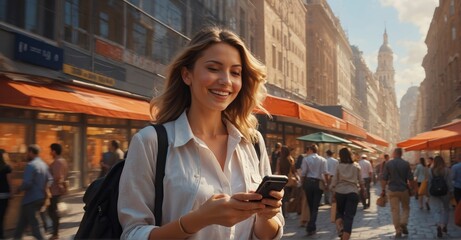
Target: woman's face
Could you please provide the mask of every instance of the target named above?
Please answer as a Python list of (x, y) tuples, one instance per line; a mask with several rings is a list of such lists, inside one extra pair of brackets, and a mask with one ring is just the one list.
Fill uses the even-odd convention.
[(191, 72), (185, 68), (182, 71), (183, 81), (190, 86), (191, 94), (191, 109), (198, 108), (207, 111), (224, 111), (237, 96), (242, 86), (242, 65), (240, 55), (237, 49), (225, 43), (218, 43), (211, 46), (203, 52), (203, 54), (196, 62)]

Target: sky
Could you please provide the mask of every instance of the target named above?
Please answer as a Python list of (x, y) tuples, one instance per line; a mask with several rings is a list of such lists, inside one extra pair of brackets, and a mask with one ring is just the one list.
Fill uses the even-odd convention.
[(400, 107), (400, 100), (410, 86), (418, 86), (425, 78), (424, 68), (421, 66), (423, 58), (427, 52), (427, 48), (424, 42), (435, 9), (438, 5), (439, 0), (327, 0), (334, 14), (340, 19), (342, 27), (348, 36), (350, 44), (358, 46), (363, 53), (363, 56), (369, 68), (372, 72), (376, 72), (378, 51), (383, 42), (383, 37), (384, 29), (387, 29), (389, 44), (394, 53), (394, 62), (397, 103)]

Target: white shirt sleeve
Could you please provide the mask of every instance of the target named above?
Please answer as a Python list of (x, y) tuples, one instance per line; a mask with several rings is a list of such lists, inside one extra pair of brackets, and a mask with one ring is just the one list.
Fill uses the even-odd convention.
[(118, 211), (119, 218), (123, 231), (120, 239), (147, 239), (151, 231), (156, 225), (153, 211), (154, 207), (155, 189), (154, 182), (156, 165), (157, 147), (157, 135), (152, 127), (152, 131), (147, 131), (149, 134), (142, 135), (141, 132), (134, 135), (130, 143), (128, 154), (120, 180), (119, 188)]

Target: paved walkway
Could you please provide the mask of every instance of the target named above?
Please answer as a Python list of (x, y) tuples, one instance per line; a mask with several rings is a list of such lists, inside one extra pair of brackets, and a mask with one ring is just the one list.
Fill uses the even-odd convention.
[[(378, 207), (374, 204), (380, 191), (379, 186), (375, 186), (372, 190), (372, 206), (368, 209), (364, 211), (360, 202), (357, 211), (353, 226), (352, 239), (393, 239), (394, 233), (391, 217), (389, 203), (385, 208)], [(338, 239), (336, 234), (335, 225), (330, 222), (330, 207), (326, 205), (320, 208), (317, 224), (317, 235), (307, 237), (304, 227), (299, 227), (299, 223), (298, 216), (292, 212), (286, 220), (285, 233), (283, 239), (288, 239), (292, 240), (301, 239)], [(407, 239), (436, 239), (436, 229), (433, 211), (420, 210), (416, 200), (412, 197), (411, 204), (410, 217), (408, 226), (409, 232)], [(67, 205), (68, 209), (66, 214), (61, 220), (61, 224), (60, 233), (61, 239), (72, 239), (77, 230), (83, 214), (83, 204), (82, 202), (83, 192), (78, 192), (65, 197), (64, 201)], [(444, 235), (444, 239), (461, 239), (461, 228), (454, 226), (453, 221), (453, 215), (454, 209), (450, 209), (453, 211), (450, 216), (448, 230), (448, 235)], [(24, 240), (35, 239), (29, 235), (31, 233), (26, 233)], [(13, 232), (9, 230), (6, 236), (11, 238)], [(47, 239), (51, 234), (46, 234)]]
[[(375, 203), (378, 196), (381, 191), (379, 185), (372, 188), (371, 208), (364, 210), (360, 202), (354, 221), (351, 239), (394, 239), (395, 231), (392, 222), (389, 203), (384, 207), (377, 207)], [(336, 233), (336, 229), (334, 224), (330, 222), (330, 206), (325, 205), (320, 207), (317, 223), (317, 234), (312, 236), (307, 236), (305, 228), (299, 226), (299, 220), (297, 215), (293, 212), (286, 220), (286, 224), (283, 239), (338, 239)], [(411, 203), (410, 215), (408, 227), (409, 235), (403, 239), (437, 239), (436, 235), (435, 216), (434, 211), (420, 210), (416, 199), (412, 198)], [(450, 215), (448, 229), (448, 234), (444, 235), (444, 239), (461, 239), (461, 228), (454, 225), (453, 218), (454, 208), (451, 208), (452, 211)]]

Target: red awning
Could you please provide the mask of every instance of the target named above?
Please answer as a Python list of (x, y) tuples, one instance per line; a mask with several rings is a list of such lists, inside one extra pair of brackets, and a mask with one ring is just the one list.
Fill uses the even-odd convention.
[(70, 85), (58, 82), (53, 82), (49, 84), (37, 84), (15, 81), (11, 81), (4, 76), (0, 78), (0, 105), (49, 110), (79, 113), (108, 117), (141, 120), (150, 120), (149, 107), (149, 102), (131, 98)]

